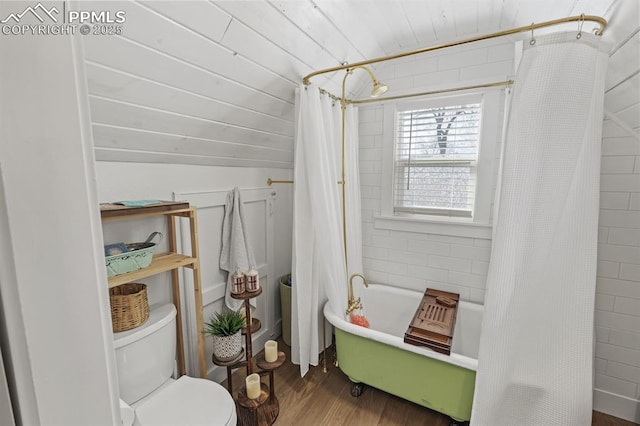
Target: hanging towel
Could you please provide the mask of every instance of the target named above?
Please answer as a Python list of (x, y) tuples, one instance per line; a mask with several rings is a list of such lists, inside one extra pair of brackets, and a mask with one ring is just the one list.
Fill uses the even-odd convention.
[(236, 187), (228, 193), (226, 198), (225, 209), (222, 232), (222, 247), (220, 257), (220, 268), (228, 272), (227, 283), (225, 295), (225, 303), (229, 309), (236, 311), (242, 306), (243, 301), (231, 298), (232, 276), (234, 272), (239, 271), (245, 273), (251, 269), (256, 269), (254, 254), (250, 243), (248, 234), (243, 217), (243, 205), (241, 201), (240, 190)]

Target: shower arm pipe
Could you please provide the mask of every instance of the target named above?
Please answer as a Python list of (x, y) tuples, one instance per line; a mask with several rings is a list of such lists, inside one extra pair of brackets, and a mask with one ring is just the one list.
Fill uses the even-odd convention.
[[(369, 68), (363, 65), (353, 65), (346, 69), (342, 82), (342, 90), (340, 102), (341, 110), (341, 179), (340, 183), (342, 195), (342, 218), (343, 240), (345, 271), (348, 277), (349, 271), (347, 237), (346, 195), (345, 148), (346, 147), (345, 138), (346, 107), (347, 103), (346, 94), (346, 79), (357, 69), (362, 69), (366, 71), (372, 81), (373, 87), (372, 96), (377, 97), (379, 93), (377, 93), (380, 83)], [(349, 277), (349, 289), (347, 305), (347, 314), (358, 308), (362, 308), (359, 298), (356, 302), (354, 297), (352, 281), (354, 277), (359, 276), (364, 282), (365, 286), (369, 286), (367, 280), (363, 274), (355, 273)], [(385, 85), (384, 88), (383, 92), (387, 90)]]
[(347, 239), (346, 196), (346, 183), (345, 160), (345, 118), (347, 101), (346, 96), (346, 79), (357, 69), (362, 69), (366, 71), (371, 79), (375, 89), (375, 87), (380, 84), (370, 69), (363, 65), (353, 65), (347, 68), (342, 83), (342, 94), (340, 99), (341, 113), (341, 180), (337, 183), (341, 185), (342, 205), (342, 217), (343, 239), (345, 270), (348, 274), (348, 260)]
[(603, 18), (598, 16), (581, 14), (583, 15), (573, 16), (528, 25), (461, 40), (406, 52), (382, 57), (375, 58), (350, 64), (345, 64), (338, 66), (312, 72), (303, 78), (303, 83), (308, 86), (311, 82), (310, 79), (315, 76), (327, 73), (354, 68), (376, 63), (405, 57), (428, 52), (470, 43), (504, 36), (551, 26), (571, 22), (578, 22), (582, 23), (586, 21), (595, 22), (601, 26), (595, 33), (597, 35), (602, 35), (607, 26), (607, 21)]

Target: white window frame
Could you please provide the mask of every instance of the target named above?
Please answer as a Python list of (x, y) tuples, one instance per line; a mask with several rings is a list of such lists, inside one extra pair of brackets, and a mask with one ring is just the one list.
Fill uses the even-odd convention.
[[(501, 137), (500, 118), (503, 113), (503, 97), (500, 88), (491, 88), (480, 91), (474, 91), (448, 96), (429, 96), (417, 100), (389, 102), (384, 104), (382, 181), (381, 186), (381, 215), (374, 217), (374, 226), (381, 229), (454, 235), (482, 238), (491, 238), (491, 209), (493, 201), (497, 162), (496, 148)], [(480, 137), (476, 170), (476, 187), (472, 218), (424, 214), (404, 215), (394, 214), (393, 196), (395, 149), (396, 121), (398, 111), (429, 108), (450, 105), (462, 105), (468, 103), (481, 103), (481, 112)]]

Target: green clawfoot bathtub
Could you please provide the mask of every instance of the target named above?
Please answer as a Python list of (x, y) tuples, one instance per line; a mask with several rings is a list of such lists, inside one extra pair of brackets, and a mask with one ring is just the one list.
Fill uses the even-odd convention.
[[(458, 310), (451, 355), (445, 355), (426, 348), (403, 343), (404, 334), (422, 298), (423, 293), (382, 285), (370, 285), (359, 290), (366, 315), (370, 323), (370, 328), (359, 327), (345, 320), (344, 312), (336, 313), (331, 311), (328, 302), (324, 307), (324, 316), (335, 328), (338, 361), (340, 369), (355, 383), (364, 383), (449, 416), (459, 422), (470, 420), (474, 388), (483, 306), (478, 304), (461, 301)], [(359, 396), (358, 388), (354, 387), (352, 395)]]

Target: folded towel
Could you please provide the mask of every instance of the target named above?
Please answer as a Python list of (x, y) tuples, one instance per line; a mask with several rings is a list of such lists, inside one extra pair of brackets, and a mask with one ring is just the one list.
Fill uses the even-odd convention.
[(225, 298), (225, 303), (229, 309), (236, 311), (242, 306), (242, 301), (231, 298), (232, 276), (235, 271), (247, 272), (251, 269), (256, 269), (255, 260), (253, 251), (244, 222), (241, 198), (239, 189), (236, 187), (227, 194), (224, 215), (222, 233), (222, 248), (220, 256), (220, 268), (228, 272), (227, 283)]

